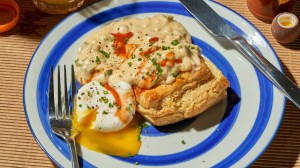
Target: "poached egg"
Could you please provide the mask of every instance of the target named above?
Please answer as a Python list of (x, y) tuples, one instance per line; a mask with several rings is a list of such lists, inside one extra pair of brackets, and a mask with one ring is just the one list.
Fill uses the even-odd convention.
[(75, 130), (80, 132), (76, 139), (76, 141), (80, 144), (91, 150), (111, 155), (122, 156), (132, 156), (137, 154), (141, 144), (139, 136), (141, 131), (139, 124), (141, 117), (136, 117), (134, 119), (136, 105), (135, 102), (135, 97), (131, 86), (127, 83), (121, 81), (114, 85), (104, 84), (97, 81), (91, 81), (80, 88), (76, 96), (75, 107), (75, 111), (72, 119)]

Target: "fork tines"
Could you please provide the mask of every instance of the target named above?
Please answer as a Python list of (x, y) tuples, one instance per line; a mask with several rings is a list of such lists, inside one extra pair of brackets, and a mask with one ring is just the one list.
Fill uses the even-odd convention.
[[(73, 109), (72, 107), (75, 94), (76, 94), (76, 85), (75, 78), (74, 67), (75, 66), (71, 65), (71, 89), (70, 93), (68, 92), (67, 71), (66, 65), (64, 65), (64, 91), (64, 95), (62, 95), (61, 82), (60, 65), (58, 65), (57, 70), (57, 94), (55, 94), (54, 85), (54, 70), (52, 65), (50, 73), (49, 98), (49, 117), (52, 118), (60, 119), (65, 117), (68, 118), (72, 115)], [(56, 111), (55, 104), (55, 95), (57, 98), (57, 109)], [(62, 100), (65, 104), (63, 106)], [(64, 110), (63, 109), (64, 106)]]

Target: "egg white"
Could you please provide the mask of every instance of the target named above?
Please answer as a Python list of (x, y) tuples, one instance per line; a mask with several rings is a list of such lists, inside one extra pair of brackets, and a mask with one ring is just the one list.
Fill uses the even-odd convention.
[[(133, 95), (133, 90), (129, 84), (121, 81), (113, 85), (112, 87), (116, 92), (120, 98), (121, 104), (123, 106), (119, 106), (116, 102), (117, 101), (111, 91), (105, 88), (100, 82), (96, 81), (91, 81), (83, 86), (79, 89), (76, 97), (75, 110), (77, 117), (77, 121), (79, 124), (83, 122), (88, 115), (96, 111), (96, 118), (91, 125), (90, 129), (101, 132), (111, 132), (120, 130), (126, 126), (132, 119), (135, 113), (135, 96), (127, 96), (129, 95)], [(126, 122), (120, 120), (120, 117), (117, 116), (119, 111), (121, 110), (126, 119)]]

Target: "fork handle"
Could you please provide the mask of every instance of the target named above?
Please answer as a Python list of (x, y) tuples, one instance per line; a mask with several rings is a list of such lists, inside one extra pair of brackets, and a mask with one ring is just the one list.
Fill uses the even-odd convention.
[(78, 160), (78, 155), (77, 153), (75, 140), (72, 138), (67, 138), (67, 142), (70, 148), (71, 156), (72, 168), (80, 168)]

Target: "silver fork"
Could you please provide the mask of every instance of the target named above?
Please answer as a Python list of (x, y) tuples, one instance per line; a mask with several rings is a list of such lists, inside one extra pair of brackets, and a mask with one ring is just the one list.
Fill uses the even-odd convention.
[(77, 90), (76, 89), (74, 69), (74, 67), (72, 64), (71, 68), (71, 83), (72, 89), (70, 99), (68, 99), (69, 97), (67, 86), (67, 78), (66, 65), (64, 65), (64, 103), (65, 101), (64, 108), (66, 110), (63, 110), (62, 99), (61, 85), (60, 74), (60, 66), (58, 66), (58, 77), (57, 82), (58, 80), (57, 97), (57, 110), (55, 110), (55, 103), (54, 78), (53, 67), (51, 67), (50, 81), (49, 92), (49, 119), (51, 127), (53, 133), (62, 138), (68, 143), (70, 149), (72, 166), (74, 168), (79, 168), (77, 152), (76, 150), (75, 137), (77, 135), (76, 131), (72, 136), (72, 123), (71, 118), (70, 118), (73, 112), (72, 106), (71, 108), (70, 105), (70, 101), (73, 101)]

